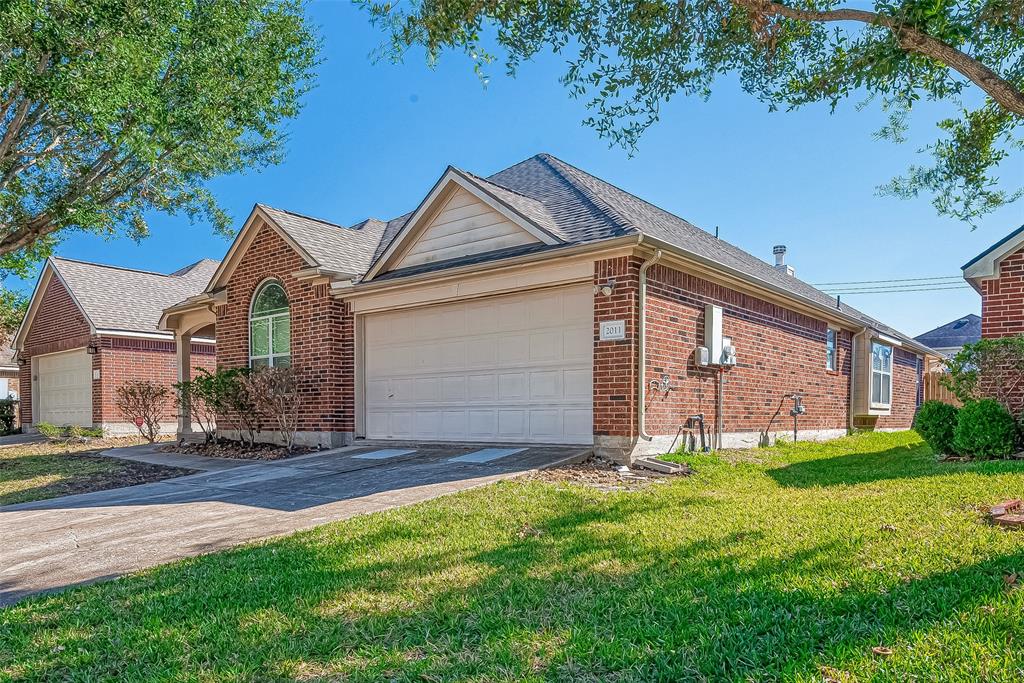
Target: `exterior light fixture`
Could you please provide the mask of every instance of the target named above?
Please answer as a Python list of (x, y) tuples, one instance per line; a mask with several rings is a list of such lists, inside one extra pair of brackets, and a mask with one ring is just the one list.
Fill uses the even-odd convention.
[(601, 293), (605, 296), (610, 296), (613, 292), (617, 283), (614, 279), (610, 279), (607, 283), (600, 288)]
[(91, 342), (86, 348), (87, 354), (94, 355), (98, 353), (99, 349), (98, 345), (94, 342)]

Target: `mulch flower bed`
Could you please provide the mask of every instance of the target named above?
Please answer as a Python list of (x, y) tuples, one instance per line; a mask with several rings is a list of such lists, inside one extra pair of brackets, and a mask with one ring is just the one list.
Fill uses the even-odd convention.
[(598, 457), (592, 457), (580, 463), (541, 470), (531, 475), (530, 479), (555, 483), (568, 483), (586, 486), (607, 492), (618, 491), (636, 491), (654, 484), (665, 484), (672, 477), (689, 475), (693, 472), (688, 469), (679, 474), (664, 474), (645, 469), (632, 469)]
[(158, 449), (159, 451), (220, 458), (259, 460), (276, 460), (285, 459), (313, 452), (318, 449), (302, 446), (294, 446), (290, 452), (281, 446), (272, 444), (258, 443), (251, 447), (244, 445), (240, 442), (227, 440), (218, 440), (217, 442), (203, 443), (177, 443), (164, 446)]

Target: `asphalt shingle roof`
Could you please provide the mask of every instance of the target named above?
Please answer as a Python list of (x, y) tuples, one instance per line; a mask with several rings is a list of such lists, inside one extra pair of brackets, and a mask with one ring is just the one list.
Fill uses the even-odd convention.
[(381, 240), (386, 224), (376, 219), (368, 219), (348, 228), (325, 221), (260, 204), (260, 208), (264, 210), (280, 228), (284, 230), (324, 268), (347, 274), (358, 275), (366, 272)]
[(978, 315), (970, 314), (917, 336), (913, 339), (931, 348), (953, 348), (976, 342), (981, 339), (982, 321)]
[(169, 275), (52, 257), (49, 262), (97, 329), (103, 329), (140, 332), (157, 332), (159, 320), (164, 309), (204, 290), (219, 265), (218, 261), (203, 259)]
[[(548, 154), (539, 154), (485, 178), (457, 169), (459, 173), (554, 236), (566, 246), (641, 234), (660, 240), (699, 257), (739, 272), (820, 306), (832, 308), (883, 333), (909, 342), (911, 338), (804, 282), (795, 277), (777, 270), (770, 264), (662, 209)], [(345, 259), (351, 267), (360, 266), (358, 271), (338, 270), (363, 274), (379, 260), (413, 213), (385, 222), (370, 220), (348, 229), (304, 217), (297, 222), (294, 215), (279, 211), (274, 217), (287, 232), (326, 267), (327, 261), (340, 262)], [(464, 258), (389, 273), (388, 279), (466, 264)], [(490, 258), (508, 257), (507, 253), (495, 252)], [(480, 262), (489, 258), (475, 255), (471, 262)]]

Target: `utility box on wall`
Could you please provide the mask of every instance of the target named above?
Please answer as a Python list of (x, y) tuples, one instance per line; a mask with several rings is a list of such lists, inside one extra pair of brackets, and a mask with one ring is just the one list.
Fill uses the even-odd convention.
[[(723, 336), (723, 316), (722, 307), (708, 303), (705, 308), (705, 335), (704, 346), (698, 349), (705, 349), (708, 362), (702, 363), (698, 360), (696, 364), (701, 365), (729, 366), (736, 365), (736, 351), (731, 338)], [(698, 359), (704, 357), (705, 352), (698, 350)]]
[(722, 311), (721, 307), (711, 304), (707, 304), (705, 308), (705, 318), (704, 322), (705, 338), (704, 347), (707, 348), (711, 364), (720, 364), (723, 350), (723, 334)]

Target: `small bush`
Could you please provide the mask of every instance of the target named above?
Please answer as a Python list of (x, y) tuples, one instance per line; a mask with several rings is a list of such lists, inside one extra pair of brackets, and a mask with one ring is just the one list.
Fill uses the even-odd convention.
[(56, 425), (45, 422), (40, 422), (35, 425), (39, 433), (46, 437), (51, 439), (63, 437), (63, 429)]
[(98, 427), (84, 427), (77, 425), (67, 425), (59, 426), (45, 422), (40, 422), (35, 425), (38, 432), (49, 439), (60, 440), (79, 439), (88, 437), (91, 438), (100, 438), (104, 436), (102, 428)]
[(160, 421), (167, 413), (171, 398), (171, 391), (167, 386), (146, 380), (129, 380), (115, 389), (115, 402), (121, 414), (137, 428), (140, 434), (152, 444), (160, 433)]
[(936, 400), (924, 401), (913, 421), (913, 427), (926, 442), (936, 455), (950, 454), (954, 452), (953, 441), (959, 411), (955, 406)]
[(10, 434), (15, 432), (15, 422), (16, 410), (18, 403), (17, 399), (8, 398), (6, 399), (0, 399), (0, 434)]
[(953, 447), (957, 453), (979, 457), (1003, 457), (1014, 453), (1016, 434), (1016, 425), (1013, 418), (1004, 406), (994, 399), (983, 399), (966, 403), (959, 412), (953, 440)]

